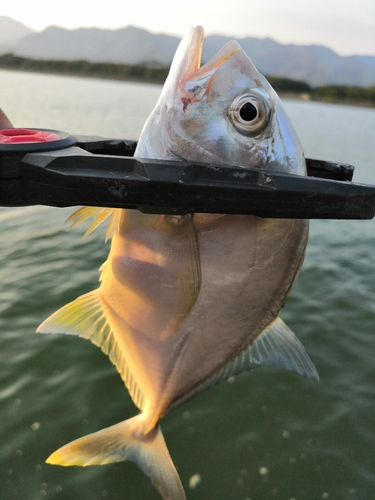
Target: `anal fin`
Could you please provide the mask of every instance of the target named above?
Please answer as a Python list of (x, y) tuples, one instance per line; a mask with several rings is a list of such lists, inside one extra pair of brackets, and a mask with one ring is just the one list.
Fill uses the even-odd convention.
[(101, 348), (104, 353), (107, 354), (121, 376), (134, 402), (138, 408), (143, 409), (145, 398), (129, 368), (126, 358), (126, 354), (117, 341), (116, 334), (112, 327), (108, 312), (108, 308), (100, 295), (100, 288), (81, 296), (72, 302), (66, 305), (54, 313), (41, 324), (36, 331), (39, 333), (64, 333), (78, 336), (88, 339), (94, 344)]

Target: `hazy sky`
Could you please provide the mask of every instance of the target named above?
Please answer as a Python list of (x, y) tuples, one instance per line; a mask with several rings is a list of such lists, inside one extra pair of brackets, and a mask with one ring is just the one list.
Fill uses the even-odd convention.
[(64, 0), (60, 2), (49, 0), (12, 0), (3, 3), (0, 9), (0, 15), (7, 15), (38, 31), (42, 30), (49, 25), (57, 25), (67, 28), (88, 27), (119, 28), (130, 24), (145, 28), (154, 32), (161, 32), (181, 36), (193, 25), (203, 25), (207, 34), (223, 34), (238, 38), (248, 36), (271, 37), (282, 43), (313, 44), (326, 45), (342, 55), (362, 54), (375, 55), (375, 0), (133, 0)]

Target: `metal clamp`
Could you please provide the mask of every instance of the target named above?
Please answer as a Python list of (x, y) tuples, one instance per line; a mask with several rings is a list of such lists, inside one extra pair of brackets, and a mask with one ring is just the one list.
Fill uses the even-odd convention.
[[(275, 218), (369, 219), (375, 216), (375, 186), (352, 183), (354, 166), (312, 159), (306, 159), (308, 176), (304, 177), (235, 166), (153, 160), (132, 157), (136, 147), (135, 141), (109, 139), (93, 136), (72, 136), (63, 132), (43, 129), (9, 129), (9, 137), (20, 135), (17, 140), (0, 143), (0, 206), (23, 206), (39, 204), (60, 207), (83, 205), (138, 209), (143, 213), (185, 214), (190, 212), (244, 214)], [(53, 134), (46, 142), (29, 141), (31, 132), (41, 132)], [(22, 132), (26, 135), (23, 143)], [(0, 129), (0, 139), (4, 131)]]

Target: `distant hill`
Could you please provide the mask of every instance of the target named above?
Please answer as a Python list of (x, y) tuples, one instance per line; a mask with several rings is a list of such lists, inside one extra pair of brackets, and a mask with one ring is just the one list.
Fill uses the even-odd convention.
[[(83, 28), (72, 30), (51, 26), (40, 32), (30, 32), (10, 43), (2, 44), (0, 36), (0, 53), (11, 52), (17, 55), (39, 59), (71, 60), (80, 59), (92, 62), (113, 62), (131, 64), (168, 65), (171, 61), (179, 42), (178, 37), (162, 34), (153, 34), (143, 29), (131, 26), (115, 30), (108, 30), (96, 28)], [(375, 84), (375, 56), (354, 56), (342, 57), (327, 47), (315, 45), (305, 46), (278, 43), (270, 38), (260, 39), (252, 37), (237, 39), (242, 47), (252, 60), (260, 72), (269, 75), (281, 76), (304, 81), (313, 86), (319, 86), (329, 84), (353, 85), (369, 87)], [(213, 56), (230, 38), (223, 36), (215, 35), (205, 37), (202, 58), (203, 62)], [(2, 36), (1, 23), (4, 17), (0, 16), (0, 32)]]
[[(302, 46), (291, 44), (281, 44), (269, 38), (261, 39), (249, 37), (238, 40), (243, 50), (247, 53), (261, 73), (269, 75), (282, 76), (307, 82), (312, 86), (319, 86), (328, 84), (345, 85), (355, 85), (367, 87), (375, 84), (375, 56), (340, 56), (332, 50), (326, 47), (317, 45)], [(203, 58), (211, 58), (223, 44), (230, 40), (227, 36), (210, 36), (205, 39), (205, 45), (203, 49)]]
[(64, 60), (83, 59), (92, 62), (117, 62), (132, 64), (148, 62), (166, 65), (170, 63), (179, 42), (179, 38), (162, 34), (152, 34), (145, 30), (131, 26), (115, 30), (108, 30), (96, 28), (83, 28), (72, 30), (67, 30), (56, 26), (52, 26), (39, 33), (30, 34), (14, 44), (13, 51), (16, 55), (41, 59), (60, 59)]
[(0, 44), (3, 46), (10, 44), (30, 34), (34, 33), (34, 31), (23, 24), (9, 17), (5, 16), (0, 16)]

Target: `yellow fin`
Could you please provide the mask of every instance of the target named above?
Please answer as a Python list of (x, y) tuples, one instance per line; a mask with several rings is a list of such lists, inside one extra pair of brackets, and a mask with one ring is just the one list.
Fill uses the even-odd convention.
[(66, 305), (57, 311), (48, 318), (38, 327), (37, 332), (42, 333), (64, 333), (78, 336), (88, 339), (93, 343), (102, 349), (103, 353), (107, 354), (121, 376), (135, 404), (138, 408), (143, 409), (145, 398), (140, 390), (136, 381), (131, 373), (125, 358), (125, 354), (119, 345), (106, 313), (106, 307), (100, 296), (99, 290), (95, 290), (91, 292), (81, 296), (72, 302)]
[(76, 440), (55, 451), (46, 461), (48, 464), (68, 466), (76, 465), (80, 466), (99, 465), (126, 460), (130, 460), (136, 463), (149, 478), (164, 500), (187, 500), (179, 477), (170, 456), (159, 425), (146, 435), (143, 434), (144, 420), (144, 415), (141, 414), (128, 420)]
[(85, 237), (92, 233), (97, 227), (109, 217), (110, 217), (105, 239), (106, 241), (118, 232), (119, 222), (122, 209), (94, 207), (82, 207), (77, 210), (67, 219), (67, 223), (71, 222), (69, 230), (84, 222), (91, 217), (94, 217), (94, 221), (89, 226), (84, 235)]

